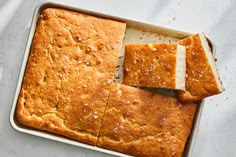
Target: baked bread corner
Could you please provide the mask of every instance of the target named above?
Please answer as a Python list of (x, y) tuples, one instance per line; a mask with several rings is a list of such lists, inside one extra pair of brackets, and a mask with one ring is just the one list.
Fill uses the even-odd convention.
[(180, 44), (186, 47), (186, 90), (184, 91), (177, 91), (177, 96), (181, 102), (194, 102), (213, 95), (218, 94), (224, 91), (224, 89), (218, 73), (215, 61), (208, 42), (206, 37), (205, 37), (204, 33), (200, 33), (191, 36), (178, 42), (178, 44)]
[(97, 145), (104, 148), (135, 156), (146, 157), (152, 157), (156, 156), (161, 157), (169, 157), (173, 156), (177, 157), (181, 157), (185, 147), (185, 145), (190, 134), (194, 118), (197, 108), (197, 104), (191, 103), (181, 103), (177, 101), (177, 99), (165, 96), (125, 85), (114, 83), (110, 91), (110, 95), (104, 116)]
[(125, 44), (124, 77), (123, 84), (133, 86), (144, 87), (159, 88), (163, 88), (183, 90), (185, 89), (185, 83), (186, 59), (186, 54), (185, 47), (177, 44), (172, 44), (163, 43), (159, 44)]

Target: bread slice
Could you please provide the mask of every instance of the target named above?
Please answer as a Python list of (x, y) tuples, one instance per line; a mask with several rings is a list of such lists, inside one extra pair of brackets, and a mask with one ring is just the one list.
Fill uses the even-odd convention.
[(195, 113), (197, 108), (197, 104), (191, 103), (183, 104), (177, 101), (177, 99), (165, 96), (129, 86), (114, 83), (111, 89), (107, 106), (105, 112), (97, 145), (104, 148), (117, 151), (134, 156), (151, 157), (157, 156), (160, 157), (171, 157), (169, 156), (181, 157), (186, 143), (191, 130)]
[(124, 77), (123, 84), (133, 86), (137, 86), (159, 88), (164, 88), (184, 90), (185, 86), (186, 56), (185, 47), (177, 44), (171, 44), (163, 43), (161, 44), (129, 44), (125, 45), (125, 50), (124, 73)]
[(186, 90), (184, 91), (179, 91), (178, 90), (177, 95), (179, 99), (180, 100), (184, 102), (194, 102), (209, 96), (221, 93), (224, 90), (217, 70), (214, 58), (212, 54), (211, 49), (205, 36), (204, 33), (199, 33), (182, 40), (177, 43), (180, 44), (184, 46), (186, 46), (186, 61), (187, 59), (186, 66)]
[(17, 104), (17, 119), (21, 124), (63, 135), (92, 145), (96, 145), (98, 135), (103, 115), (112, 83), (119, 52), (121, 48), (122, 42), (124, 36), (126, 24), (122, 22), (96, 17), (72, 11), (56, 8), (48, 8), (43, 10), (38, 22), (31, 48), (31, 51), (25, 72), (24, 78)]

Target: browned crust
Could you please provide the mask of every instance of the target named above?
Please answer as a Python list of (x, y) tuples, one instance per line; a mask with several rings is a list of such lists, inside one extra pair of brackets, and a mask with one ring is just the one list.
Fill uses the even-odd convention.
[(111, 89), (108, 104), (105, 112), (98, 142), (98, 146), (136, 156), (155, 157), (153, 156), (163, 157), (172, 156), (179, 157), (182, 155), (184, 148), (192, 127), (194, 117), (197, 107), (197, 105), (193, 103), (182, 104), (174, 98), (164, 96), (121, 84), (114, 84)]
[(162, 43), (164, 44), (129, 44), (125, 45), (125, 50), (124, 73), (124, 77), (123, 84), (134, 86), (152, 87), (157, 88), (167, 88), (176, 89), (176, 60), (177, 44), (168, 44)]
[(185, 39), (178, 42), (180, 44), (187, 47), (186, 48), (186, 91), (178, 91), (177, 93), (178, 99), (184, 102), (194, 102), (202, 99), (209, 96), (221, 93), (223, 91), (222, 90), (218, 88), (217, 84), (215, 79), (219, 79), (218, 78), (214, 78), (214, 75), (211, 67), (208, 61), (202, 45), (201, 43), (199, 34), (195, 34), (195, 35), (189, 37)]
[(46, 8), (42, 13), (39, 19), (32, 45), (30, 54), (20, 94), (17, 105), (17, 117), (20, 123), (33, 127), (63, 135), (80, 141), (94, 145), (96, 144), (102, 117), (104, 112), (118, 57), (125, 30), (125, 23), (115, 21), (96, 17), (62, 9), (50, 8)]

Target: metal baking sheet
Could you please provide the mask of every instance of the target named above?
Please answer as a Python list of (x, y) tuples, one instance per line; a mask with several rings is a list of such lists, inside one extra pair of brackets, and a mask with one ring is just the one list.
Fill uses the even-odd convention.
[[(21, 87), (28, 58), (32, 41), (36, 27), (38, 19), (42, 10), (46, 8), (52, 7), (61, 8), (72, 10), (79, 12), (101, 17), (122, 21), (127, 23), (127, 27), (122, 49), (120, 55), (118, 64), (118, 68), (116, 69), (115, 78), (116, 82), (122, 82), (123, 78), (123, 65), (124, 45), (127, 43), (172, 43), (189, 36), (193, 34), (193, 33), (176, 30), (161, 26), (154, 25), (138, 21), (134, 21), (123, 17), (118, 17), (107, 15), (109, 14), (94, 12), (79, 8), (66, 4), (51, 2), (45, 2), (36, 7), (32, 20), (31, 27), (26, 46), (18, 81), (14, 98), (10, 115), (10, 122), (13, 128), (20, 132), (21, 132), (41, 137), (65, 143), (85, 148), (92, 150), (101, 152), (117, 156), (122, 156), (124, 157), (128, 155), (113, 151), (86, 144), (55, 134), (25, 126), (21, 125), (17, 120), (15, 115), (16, 105)], [(183, 156), (186, 157), (191, 157), (192, 151), (197, 133), (197, 129), (199, 124), (203, 107), (203, 100), (199, 102), (199, 106), (196, 114), (191, 134), (186, 145)], [(158, 92), (167, 95), (174, 96), (173, 91), (169, 90), (154, 90), (154, 92)], [(210, 46), (211, 44), (213, 54), (215, 54), (215, 47), (211, 40), (209, 40)]]

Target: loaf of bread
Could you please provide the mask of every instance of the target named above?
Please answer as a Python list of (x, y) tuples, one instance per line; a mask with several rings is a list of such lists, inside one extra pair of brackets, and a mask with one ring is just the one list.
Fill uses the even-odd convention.
[(207, 40), (204, 34), (203, 33), (199, 33), (182, 40), (178, 42), (180, 44), (187, 47), (186, 48), (186, 90), (184, 91), (179, 91), (178, 90), (177, 95), (179, 99), (180, 100), (184, 102), (192, 102), (200, 100), (209, 96), (210, 96), (221, 93), (224, 90), (217, 70), (214, 58), (213, 56)]
[(21, 124), (48, 131), (63, 135), (92, 145), (96, 145), (98, 135), (101, 122), (109, 94), (109, 90), (113, 81), (113, 77), (118, 58), (118, 55), (121, 48), (123, 37), (125, 32), (126, 24), (121, 22), (101, 18), (66, 10), (54, 8), (48, 8), (43, 10), (38, 22), (31, 48), (31, 51), (25, 72), (24, 78), (17, 105), (17, 118)]
[(183, 104), (179, 102), (174, 98), (164, 96), (140, 89), (120, 84), (114, 83), (110, 91), (108, 103), (105, 112), (97, 145), (101, 147), (117, 151), (134, 156), (147, 157), (181, 157), (187, 140), (191, 130), (195, 113), (197, 108), (197, 105), (193, 103), (189, 103)]
[(185, 47), (177, 44), (170, 44), (164, 43), (162, 44), (129, 44), (125, 45), (124, 75), (123, 84), (134, 86), (148, 87), (157, 88), (164, 88), (184, 90), (185, 88), (185, 83), (186, 61), (186, 56)]
[[(156, 156), (160, 157), (165, 156), (181, 156), (190, 133), (197, 105), (193, 103), (184, 104), (179, 102), (174, 98), (164, 96), (129, 86), (113, 83), (113, 78), (126, 27), (125, 23), (97, 17), (76, 12), (57, 8), (48, 8), (43, 10), (39, 19), (31, 47), (31, 50), (25, 71), (22, 87), (18, 98), (16, 114), (18, 120), (21, 124), (62, 135), (82, 142), (136, 156)], [(155, 75), (160, 77), (158, 82), (153, 82), (163, 88), (170, 88), (183, 89), (185, 84), (182, 73), (185, 73), (185, 47), (175, 44), (145, 44), (140, 47), (132, 45), (127, 45), (128, 53), (126, 68), (135, 70), (148, 68), (149, 74), (139, 78), (143, 84), (153, 88), (152, 84), (147, 84), (155, 78)], [(150, 72), (149, 64), (154, 63), (153, 59), (158, 60), (157, 68)], [(142, 49), (147, 50), (147, 53), (139, 53)], [(135, 79), (132, 73), (126, 73)], [(137, 58), (133, 58), (136, 54), (132, 52), (137, 52)], [(129, 79), (125, 78), (124, 82), (127, 83)], [(156, 51), (161, 52), (156, 56)], [(138, 65), (141, 60), (143, 65)], [(128, 70), (125, 72), (132, 72)]]

